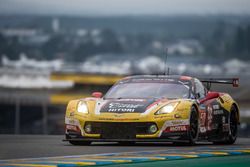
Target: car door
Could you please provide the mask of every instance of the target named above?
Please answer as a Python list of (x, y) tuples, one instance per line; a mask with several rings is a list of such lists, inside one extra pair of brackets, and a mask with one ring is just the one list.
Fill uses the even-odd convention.
[[(222, 109), (221, 103), (216, 99), (218, 98), (215, 98), (206, 100), (202, 103), (201, 102), (199, 106), (200, 108), (200, 132), (203, 136), (209, 138), (207, 139), (212, 139), (219, 138), (223, 131), (223, 122), (225, 118), (224, 113)], [(199, 100), (205, 99), (207, 94), (207, 90), (206, 89), (201, 82), (197, 79), (195, 79), (194, 82), (196, 94), (196, 98)]]

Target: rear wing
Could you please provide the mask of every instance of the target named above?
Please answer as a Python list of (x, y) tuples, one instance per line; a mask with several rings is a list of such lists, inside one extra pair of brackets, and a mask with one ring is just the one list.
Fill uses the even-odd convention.
[(234, 87), (239, 87), (239, 78), (200, 78), (200, 80), (203, 84), (207, 84), (204, 86), (206, 86), (208, 90), (210, 90), (212, 83), (219, 84), (230, 84)]

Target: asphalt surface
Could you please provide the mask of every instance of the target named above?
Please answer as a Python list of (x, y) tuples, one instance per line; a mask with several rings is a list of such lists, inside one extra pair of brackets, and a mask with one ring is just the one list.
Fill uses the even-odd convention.
[(58, 156), (83, 155), (95, 154), (108, 153), (133, 152), (138, 151), (165, 150), (187, 150), (192, 149), (213, 148), (222, 149), (236, 147), (234, 148), (241, 147), (250, 148), (250, 139), (246, 138), (241, 138), (237, 140), (236, 144), (227, 146), (218, 145), (214, 145), (210, 143), (200, 143), (195, 146), (177, 146), (170, 143), (139, 143), (132, 146), (122, 146), (115, 143), (94, 143), (89, 146), (74, 146), (66, 142), (62, 142), (63, 136), (59, 136), (33, 135), (0, 135), (0, 159), (2, 160), (6, 159), (27, 158), (49, 157)]
[(200, 166), (206, 164), (206, 167), (214, 166), (227, 167), (235, 167), (239, 166), (248, 167), (250, 164), (250, 140), (246, 138), (239, 139), (234, 145), (214, 145), (210, 143), (200, 143), (195, 146), (180, 146), (169, 143), (141, 143), (131, 146), (121, 146), (116, 143), (95, 143), (90, 146), (74, 146), (62, 141), (63, 136), (22, 135), (0, 135), (0, 166), (11, 167), (42, 167), (67, 167), (88, 166), (92, 165), (97, 166), (110, 165), (116, 167), (124, 167), (131, 166), (135, 167), (148, 166), (170, 166), (189, 167)]

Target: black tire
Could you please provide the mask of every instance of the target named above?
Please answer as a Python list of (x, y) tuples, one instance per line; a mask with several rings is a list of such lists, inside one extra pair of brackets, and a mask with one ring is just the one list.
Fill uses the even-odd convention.
[(69, 141), (70, 144), (75, 145), (82, 146), (86, 145), (90, 145), (92, 143), (89, 141)]
[(228, 119), (229, 121), (229, 131), (228, 135), (224, 141), (214, 142), (214, 144), (220, 144), (229, 145), (234, 144), (237, 138), (238, 128), (238, 117), (237, 108), (233, 105), (231, 108), (230, 114)]
[(121, 141), (117, 143), (120, 145), (125, 146), (132, 146), (136, 143), (132, 141)]
[(190, 118), (190, 127), (188, 133), (188, 144), (191, 145), (195, 145), (196, 142), (198, 138), (199, 128), (199, 114), (195, 106), (193, 106), (191, 107)]

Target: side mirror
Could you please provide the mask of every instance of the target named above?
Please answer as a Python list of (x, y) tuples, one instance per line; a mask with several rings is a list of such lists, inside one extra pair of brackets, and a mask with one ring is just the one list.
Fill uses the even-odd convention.
[(200, 103), (204, 103), (205, 101), (210, 100), (216, 98), (220, 97), (219, 96), (219, 93), (217, 92), (208, 92), (205, 98), (201, 100), (200, 99)]
[(92, 95), (93, 97), (100, 98), (103, 96), (102, 92), (93, 92)]

